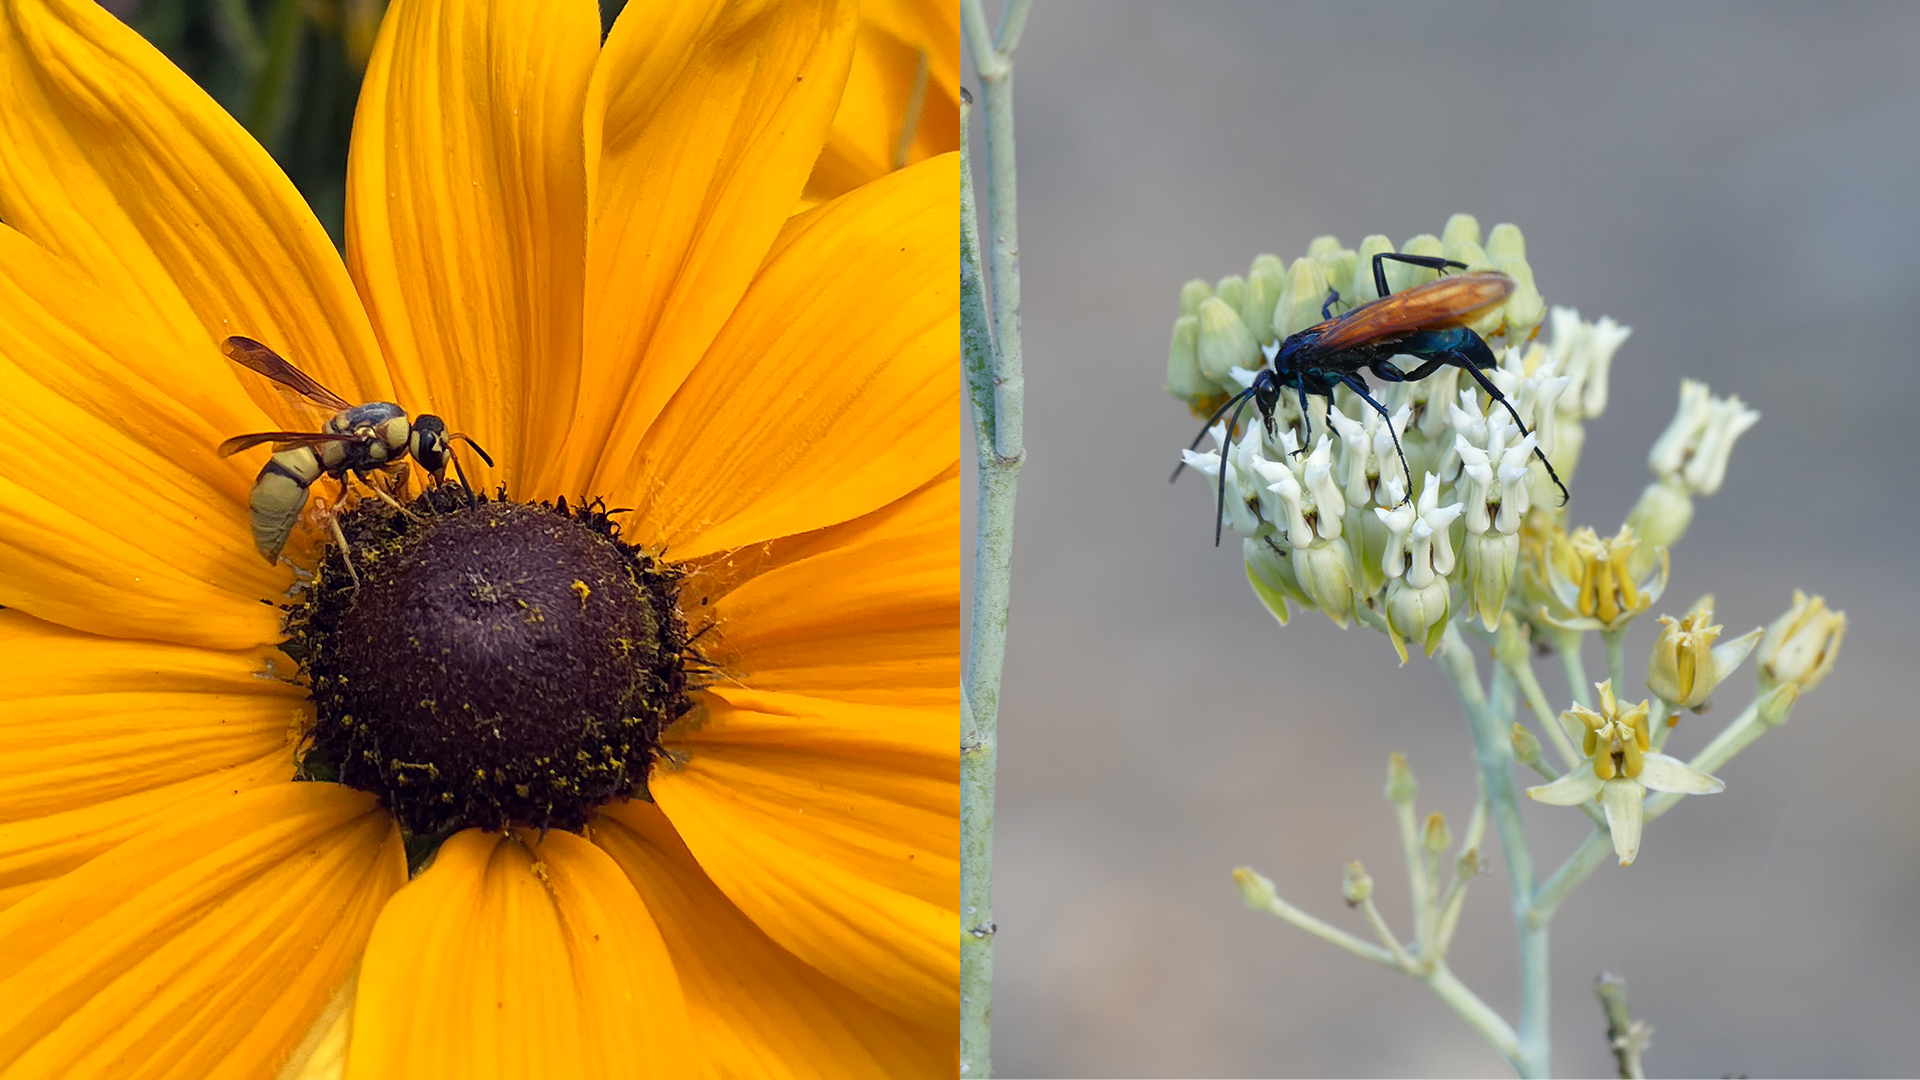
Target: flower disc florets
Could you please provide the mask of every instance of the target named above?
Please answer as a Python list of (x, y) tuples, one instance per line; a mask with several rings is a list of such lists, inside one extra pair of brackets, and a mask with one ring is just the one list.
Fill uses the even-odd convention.
[(363, 504), (340, 519), (360, 581), (350, 580), (340, 549), (331, 549), (318, 578), (294, 613), (287, 650), (303, 662), (318, 716), (302, 762), (302, 772), (377, 794), (412, 835), (427, 837), (466, 827), (499, 828), (510, 824), (579, 829), (594, 805), (644, 791), (662, 728), (686, 711), (688, 636), (676, 604), (678, 572), (621, 541), (603, 506), (534, 505), (486, 498), (471, 506), (460, 489), (436, 489), (413, 502), (408, 516), (376, 503)]

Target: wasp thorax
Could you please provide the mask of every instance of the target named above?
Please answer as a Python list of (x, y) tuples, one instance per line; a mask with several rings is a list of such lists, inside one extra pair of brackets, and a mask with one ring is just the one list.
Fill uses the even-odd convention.
[(678, 573), (619, 540), (617, 528), (599, 506), (575, 508), (483, 500), (470, 507), (463, 489), (438, 488), (410, 506), (418, 521), (377, 503), (356, 509), (341, 518), (360, 580), (353, 585), (336, 548), (294, 619), (290, 646), (309, 672), (317, 717), (302, 771), (378, 794), (413, 836), (428, 837), (464, 827), (582, 827), (593, 806), (621, 797), (642, 796), (663, 727), (686, 711), (688, 635), (676, 605)]

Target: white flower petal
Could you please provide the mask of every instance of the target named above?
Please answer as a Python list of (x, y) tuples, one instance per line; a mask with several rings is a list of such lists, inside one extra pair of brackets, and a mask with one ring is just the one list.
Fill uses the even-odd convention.
[(1644, 756), (1642, 771), (1637, 779), (1648, 788), (1658, 791), (1691, 794), (1710, 794), (1722, 792), (1726, 787), (1721, 780), (1698, 770), (1672, 757), (1659, 753), (1649, 753)]
[(1525, 789), (1528, 797), (1548, 805), (1573, 806), (1592, 798), (1602, 790), (1603, 783), (1594, 772), (1592, 762), (1588, 760), (1549, 784)]
[(1621, 777), (1605, 782), (1602, 786), (1601, 800), (1605, 810), (1614, 846), (1623, 866), (1631, 864), (1637, 855), (1642, 830), (1644, 790), (1639, 782)]

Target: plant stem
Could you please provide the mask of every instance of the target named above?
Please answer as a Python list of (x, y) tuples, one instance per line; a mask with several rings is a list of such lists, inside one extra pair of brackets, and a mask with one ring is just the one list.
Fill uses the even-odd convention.
[(1431, 972), (1422, 979), (1427, 985), (1490, 1043), (1520, 1075), (1529, 1075), (1522, 1056), (1521, 1041), (1504, 1019), (1455, 977), (1444, 963), (1437, 963)]
[(1534, 872), (1520, 816), (1512, 773), (1513, 760), (1510, 739), (1492, 714), (1470, 651), (1455, 626), (1447, 627), (1438, 655), (1441, 669), (1452, 682), (1469, 721), (1483, 786), (1504, 853), (1519, 946), (1520, 1022), (1513, 1065), (1521, 1077), (1545, 1076), (1550, 1068), (1548, 941), (1546, 924), (1531, 918), (1535, 884)]
[(1615, 1054), (1617, 1075), (1623, 1080), (1646, 1080), (1641, 1058), (1648, 1045), (1652, 1029), (1644, 1023), (1633, 1020), (1628, 1005), (1625, 980), (1604, 971), (1596, 980), (1596, 992), (1601, 1001), (1608, 1024), (1608, 1040)]
[[(961, 768), (961, 1019), (960, 1074), (971, 1078), (991, 1075), (990, 1047), (992, 942), (996, 927), (991, 914), (991, 861), (998, 708), (1010, 598), (1011, 549), (1017, 479), (1025, 457), (1022, 428), (1024, 385), (1022, 363), (1011, 56), (1026, 21), (1029, 0), (1008, 0), (996, 41), (988, 39), (981, 0), (961, 0), (963, 28), (984, 98), (990, 277), (982, 273), (979, 232), (967, 138), (970, 99), (963, 93), (961, 132), (961, 277), (962, 353), (974, 419), (979, 473), (974, 595), (967, 667), (962, 693)], [(992, 310), (990, 322), (985, 302), (990, 293)]]
[(1576, 750), (1569, 736), (1559, 722), (1557, 713), (1553, 710), (1537, 677), (1529, 664), (1523, 661), (1507, 668), (1539, 723), (1560, 755), (1564, 766), (1572, 767), (1584, 759)]
[(1527, 915), (1529, 922), (1545, 927), (1559, 905), (1572, 890), (1613, 854), (1612, 840), (1609, 832), (1597, 829), (1591, 833), (1573, 855), (1540, 886), (1534, 897)]
[(1614, 631), (1603, 631), (1601, 636), (1606, 649), (1608, 676), (1617, 697), (1624, 700), (1630, 695), (1624, 672), (1624, 647), (1626, 626)]
[(1579, 648), (1580, 636), (1568, 635), (1570, 647), (1563, 647), (1558, 650), (1569, 687), (1569, 692), (1573, 701), (1588, 709), (1592, 708), (1592, 687), (1588, 679)]

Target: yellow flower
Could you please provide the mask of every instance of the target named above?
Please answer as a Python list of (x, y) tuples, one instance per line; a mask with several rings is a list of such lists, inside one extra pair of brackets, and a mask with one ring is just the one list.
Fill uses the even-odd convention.
[(1568, 536), (1555, 525), (1546, 539), (1546, 551), (1537, 550), (1552, 603), (1540, 607), (1537, 614), (1552, 625), (1567, 629), (1592, 629), (1616, 631), (1650, 608), (1666, 587), (1669, 564), (1664, 548), (1659, 551), (1658, 571), (1636, 582), (1628, 565), (1640, 542), (1627, 524), (1612, 538), (1601, 538), (1591, 527), (1583, 527)]
[[(1714, 645), (1723, 627), (1713, 623), (1713, 596), (1702, 597), (1682, 620), (1663, 615), (1659, 620), (1662, 626), (1648, 663), (1647, 687), (1677, 709), (1700, 707), (1708, 699), (1714, 688), (1736, 669), (1764, 633), (1760, 628), (1718, 646)], [(1671, 725), (1677, 718), (1677, 713), (1668, 720)]]
[[(863, 27), (851, 3), (630, 4), (604, 43), (589, 0), (403, 0), (390, 10), (371, 55), (350, 151), (347, 264), (263, 149), (137, 36), (87, 0), (0, 0), (0, 538), (0, 1071), (10, 1076), (270, 1076), (280, 1069), (359, 1076), (951, 1075), (956, 1034), (958, 471), (956, 157), (938, 154), (941, 114), (923, 116), (906, 169), (864, 172), (793, 218), (841, 125), (885, 103), (843, 95)], [(702, 666), (634, 794), (591, 803), (580, 829), (524, 818), (427, 837), (395, 820), (396, 794), (312, 781), (315, 709), (279, 647), (292, 570), (262, 561), (248, 531), (248, 496), (261, 456), (216, 457), (213, 446), (238, 432), (319, 427), (219, 351), (229, 334), (258, 338), (344, 397), (442, 416), (491, 452), (497, 468), (464, 459), (474, 489), (522, 501), (603, 496), (621, 530), (579, 508), (543, 521), (599, 521), (606, 550), (665, 560)], [(459, 622), (457, 611), (374, 611), (372, 667), (412, 652), (378, 627)], [(295, 565), (314, 566), (327, 534), (303, 526), (286, 550)], [(567, 603), (611, 603), (579, 578)], [(514, 652), (464, 675), (520, 671)], [(949, 84), (933, 56), (930, 102)], [(356, 541), (363, 576), (380, 564)]]
[(1644, 798), (1647, 790), (1708, 795), (1725, 790), (1722, 781), (1653, 749), (1648, 723), (1649, 701), (1622, 708), (1609, 680), (1596, 685), (1601, 706), (1598, 712), (1577, 704), (1561, 714), (1560, 721), (1570, 734), (1582, 739), (1582, 751), (1588, 759), (1551, 783), (1525, 789), (1529, 797), (1549, 805), (1572, 806), (1597, 798), (1604, 808), (1611, 838), (1622, 866), (1631, 864), (1638, 855), (1644, 819)]

